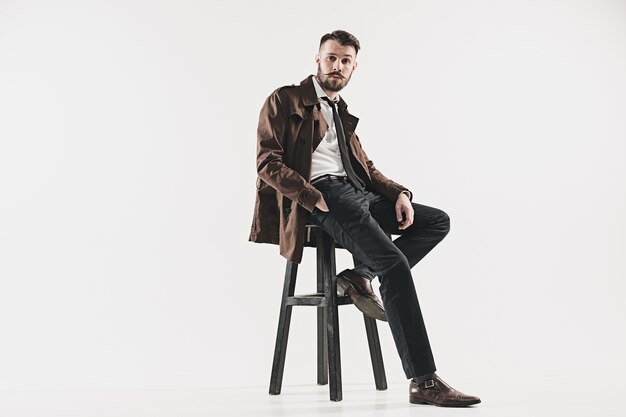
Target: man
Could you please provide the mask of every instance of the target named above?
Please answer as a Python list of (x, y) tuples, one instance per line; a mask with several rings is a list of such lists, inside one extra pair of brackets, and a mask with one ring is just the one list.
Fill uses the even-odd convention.
[[(356, 57), (360, 47), (359, 41), (351, 34), (338, 30), (321, 37), (319, 53), (315, 56), (318, 74), (309, 76), (298, 85), (279, 87), (266, 100), (260, 114), (257, 149), (257, 196), (249, 241), (280, 244), (280, 253), (293, 262), (301, 262), (306, 221), (316, 224), (364, 263), (358, 267), (343, 271), (336, 276), (339, 290), (349, 296), (357, 308), (369, 316), (388, 321), (406, 376), (411, 379), (409, 402), (445, 406), (466, 406), (479, 403), (480, 398), (461, 393), (448, 385), (438, 376), (412, 278), (411, 268), (445, 237), (449, 230), (449, 217), (441, 210), (411, 202), (412, 194), (407, 188), (387, 178), (377, 169), (364, 151), (355, 130), (358, 119), (349, 113), (345, 101), (338, 94), (348, 83), (357, 65)], [(372, 290), (371, 280), (379, 276), (382, 303)], [(387, 233), (401, 236), (394, 241), (388, 240)]]

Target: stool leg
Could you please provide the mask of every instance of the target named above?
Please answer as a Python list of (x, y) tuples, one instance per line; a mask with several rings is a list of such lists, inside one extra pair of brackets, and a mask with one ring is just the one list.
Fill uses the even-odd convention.
[(377, 328), (376, 319), (364, 315), (364, 319), (368, 342), (373, 370), (375, 381), (376, 390), (385, 390), (388, 388), (386, 378), (379, 337)]
[(341, 364), (340, 353), (339, 333), (338, 316), (337, 291), (335, 260), (335, 243), (325, 232), (318, 234), (318, 264), (322, 271), (324, 280), (324, 292), (327, 303), (326, 308), (326, 325), (328, 344), (329, 383), (330, 397), (330, 401), (342, 401), (342, 395)]
[[(327, 316), (325, 307), (323, 306), (317, 308), (317, 383), (320, 385), (328, 384), (328, 342), (326, 330)], [(325, 293), (324, 283), (323, 264), (321, 262), (321, 257), (317, 256), (317, 293)]]
[[(363, 314), (364, 319), (368, 343), (373, 370), (375, 381), (376, 390), (385, 390), (388, 388), (386, 379), (386, 375), (382, 355), (381, 346), (377, 326), (376, 320)], [(353, 256), (354, 265), (357, 266), (361, 264), (361, 261), (357, 258)]]
[(280, 394), (281, 390), (284, 367), (291, 315), (292, 310), (292, 306), (287, 304), (287, 299), (294, 295), (298, 265), (297, 263), (288, 261), (287, 263), (279, 319), (272, 369), (270, 381), (270, 387), (269, 392), (272, 396)]

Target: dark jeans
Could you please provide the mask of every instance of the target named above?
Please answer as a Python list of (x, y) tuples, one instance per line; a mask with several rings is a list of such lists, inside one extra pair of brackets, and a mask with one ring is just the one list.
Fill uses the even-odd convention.
[[(413, 203), (414, 223), (404, 230), (399, 230), (395, 210), (395, 204), (380, 193), (367, 189), (359, 191), (351, 183), (330, 177), (313, 185), (322, 193), (330, 212), (323, 212), (317, 208), (309, 215), (309, 222), (319, 226), (364, 264), (354, 269), (371, 278), (379, 277), (381, 294), (389, 325), (407, 378), (417, 377), (437, 371), (423, 319), (410, 269), (416, 264), (448, 234), (450, 220), (446, 213), (436, 208)], [(392, 242), (385, 233), (402, 235)]]

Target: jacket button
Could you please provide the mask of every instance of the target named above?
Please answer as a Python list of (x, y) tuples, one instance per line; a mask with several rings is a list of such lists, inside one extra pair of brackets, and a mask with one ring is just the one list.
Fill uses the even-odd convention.
[(291, 208), (289, 207), (288, 207), (284, 209), (285, 214), (289, 214), (291, 212)]

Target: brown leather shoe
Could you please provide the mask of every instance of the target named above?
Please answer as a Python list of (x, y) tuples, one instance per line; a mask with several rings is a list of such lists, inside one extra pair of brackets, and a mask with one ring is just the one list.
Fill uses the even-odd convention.
[(435, 375), (432, 379), (428, 379), (419, 383), (417, 383), (411, 380), (409, 390), (409, 402), (415, 404), (428, 404), (447, 407), (462, 407), (480, 403), (481, 401), (479, 397), (464, 394), (456, 390), (443, 381), (442, 379)]
[(349, 269), (340, 272), (337, 276), (337, 284), (341, 295), (347, 295), (359, 310), (368, 316), (383, 321), (388, 321), (381, 302), (374, 292), (370, 280)]

